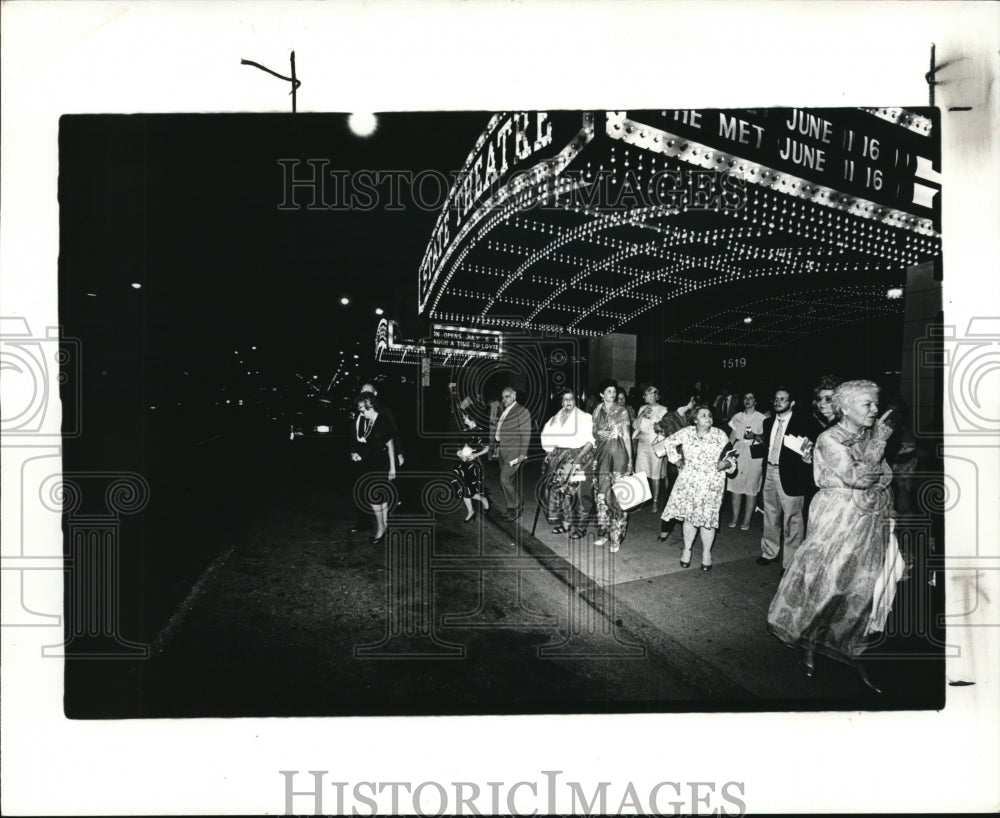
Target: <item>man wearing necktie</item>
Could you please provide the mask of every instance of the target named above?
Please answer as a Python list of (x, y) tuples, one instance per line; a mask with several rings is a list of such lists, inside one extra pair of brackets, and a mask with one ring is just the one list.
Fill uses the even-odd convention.
[(500, 480), (507, 508), (506, 518), (513, 521), (521, 514), (523, 504), (520, 489), (519, 470), (522, 463), (527, 460), (528, 448), (532, 426), (530, 414), (526, 408), (518, 403), (515, 389), (506, 386), (501, 395), (502, 411), (495, 425), (491, 427), (490, 441), (491, 449), (495, 452), (500, 464)]
[[(750, 455), (755, 458), (764, 457), (762, 500), (764, 522), (760, 556), (756, 561), (758, 565), (767, 565), (776, 561), (783, 550), (783, 569), (789, 566), (805, 534), (804, 498), (813, 486), (811, 455), (816, 434), (807, 414), (793, 412), (795, 401), (790, 389), (779, 387), (775, 393), (773, 401), (774, 416), (764, 420), (762, 435), (755, 436)], [(805, 439), (800, 449), (791, 444), (796, 437)]]
[(729, 423), (737, 412), (737, 402), (728, 383), (714, 401), (713, 413), (715, 420), (715, 425), (724, 430), (729, 426)]

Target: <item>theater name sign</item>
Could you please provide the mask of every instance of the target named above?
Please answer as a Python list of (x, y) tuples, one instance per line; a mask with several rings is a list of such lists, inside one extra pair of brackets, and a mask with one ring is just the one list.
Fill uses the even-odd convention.
[(863, 284), (871, 272), (905, 278), (905, 268), (940, 254), (939, 146), (934, 109), (718, 109), (612, 112), (508, 112), (494, 115), (472, 149), (440, 213), (419, 268), (419, 310), (428, 318), (452, 325), (589, 336), (605, 335), (665, 301), (735, 280), (799, 274)]
[(377, 361), (401, 363), (421, 363), (425, 361), (440, 365), (448, 364), (452, 359), (466, 361), (476, 358), (497, 360), (502, 356), (504, 347), (502, 332), (495, 330), (488, 330), (440, 324), (433, 324), (430, 339), (404, 340), (400, 338), (398, 322), (383, 318), (378, 324), (375, 342), (375, 357)]

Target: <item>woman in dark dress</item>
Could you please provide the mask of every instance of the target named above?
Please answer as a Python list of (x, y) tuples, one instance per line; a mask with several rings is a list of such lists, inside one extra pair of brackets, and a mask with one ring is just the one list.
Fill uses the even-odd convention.
[[(355, 437), (356, 441), (351, 454), (352, 460), (360, 464), (365, 473), (384, 473), (391, 482), (396, 476), (396, 461), (393, 425), (376, 409), (371, 393), (363, 393), (356, 400), (358, 414)], [(373, 543), (379, 543), (383, 538), (387, 529), (388, 502), (370, 504), (376, 520)]]
[(843, 380), (833, 375), (823, 375), (813, 390), (812, 412), (811, 416), (817, 426), (817, 435), (837, 422), (833, 406), (833, 396), (836, 386)]
[(456, 493), (463, 501), (466, 511), (463, 523), (470, 523), (475, 517), (472, 500), (479, 501), (484, 514), (490, 512), (489, 493), (485, 483), (484, 468), (480, 459), (490, 451), (481, 428), (473, 416), (478, 408), (471, 397), (461, 397), (458, 390), (458, 383), (449, 383), (452, 413), (456, 425), (465, 437), (456, 454), (458, 461), (452, 469), (452, 484)]
[[(844, 380), (840, 378), (829, 374), (823, 376), (813, 390), (813, 397), (810, 417), (816, 426), (816, 436), (837, 423), (837, 419), (833, 405), (833, 397), (836, 386)], [(808, 514), (811, 502), (818, 489), (814, 484), (804, 498), (803, 516), (808, 527)], [(814, 445), (807, 440), (804, 445), (811, 450)]]
[(480, 458), (488, 453), (489, 448), (482, 436), (477, 434), (478, 424), (470, 417), (463, 415), (463, 422), (470, 437), (457, 451), (458, 462), (452, 470), (456, 491), (463, 501), (467, 512), (463, 523), (470, 523), (475, 517), (472, 500), (478, 500), (485, 514), (490, 511), (489, 494), (485, 484), (484, 470)]

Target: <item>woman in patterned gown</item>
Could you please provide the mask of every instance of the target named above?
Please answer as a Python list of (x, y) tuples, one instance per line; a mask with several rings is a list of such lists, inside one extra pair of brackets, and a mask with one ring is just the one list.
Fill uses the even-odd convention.
[(712, 410), (705, 404), (695, 405), (689, 414), (691, 424), (666, 438), (670, 462), (684, 463), (664, 509), (661, 520), (678, 519), (683, 521), (684, 550), (680, 562), (683, 568), (689, 567), (694, 539), (700, 533), (702, 545), (702, 571), (708, 571), (712, 569), (711, 550), (719, 520), (719, 511), (725, 489), (727, 473), (733, 473), (736, 468), (735, 452), (731, 449), (726, 433), (714, 427)]
[(894, 428), (887, 422), (888, 411), (878, 419), (878, 386), (872, 381), (841, 382), (834, 391), (833, 404), (839, 422), (820, 435), (813, 451), (814, 478), (819, 490), (811, 504), (808, 534), (780, 583), (767, 615), (768, 627), (783, 643), (801, 650), (800, 666), (808, 678), (814, 674), (814, 656), (817, 652), (852, 666), (867, 686), (880, 693), (858, 660), (874, 634), (883, 630), (904, 567), (891, 527), (892, 498), (889, 488), (892, 472), (884, 458), (885, 445)]
[(594, 498), (597, 508), (599, 536), (594, 545), (600, 546), (610, 542), (609, 550), (614, 553), (619, 550), (627, 529), (628, 515), (620, 506), (613, 490), (615, 480), (633, 471), (631, 436), (631, 422), (626, 407), (617, 402), (617, 382), (608, 378), (599, 384), (599, 391), (602, 401), (592, 414), (595, 443), (595, 473)]
[(578, 513), (579, 493), (592, 463), (594, 443), (591, 416), (576, 407), (576, 396), (571, 389), (563, 389), (559, 394), (561, 409), (545, 425), (540, 434), (540, 443), (547, 454), (542, 467), (542, 502), (546, 512), (546, 518), (555, 534), (565, 534), (572, 526), (574, 535), (580, 534), (579, 521), (574, 521), (574, 515)]

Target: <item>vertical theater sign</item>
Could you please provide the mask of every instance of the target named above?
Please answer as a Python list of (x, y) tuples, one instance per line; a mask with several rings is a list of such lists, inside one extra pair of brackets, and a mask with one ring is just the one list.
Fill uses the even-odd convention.
[[(886, 287), (905, 285), (908, 269), (940, 255), (939, 143), (934, 110), (777, 108), (583, 112), (509, 112), (494, 115), (470, 152), (440, 213), (419, 269), (419, 312), (433, 324), (583, 338), (606, 336), (668, 301), (732, 282), (751, 284), (760, 293), (778, 279), (828, 298), (845, 320), (855, 320), (871, 309), (885, 310)], [(738, 338), (743, 346), (786, 343), (796, 330), (792, 324), (769, 328), (767, 321), (702, 326), (705, 315), (692, 315), (684, 341), (724, 344)]]

